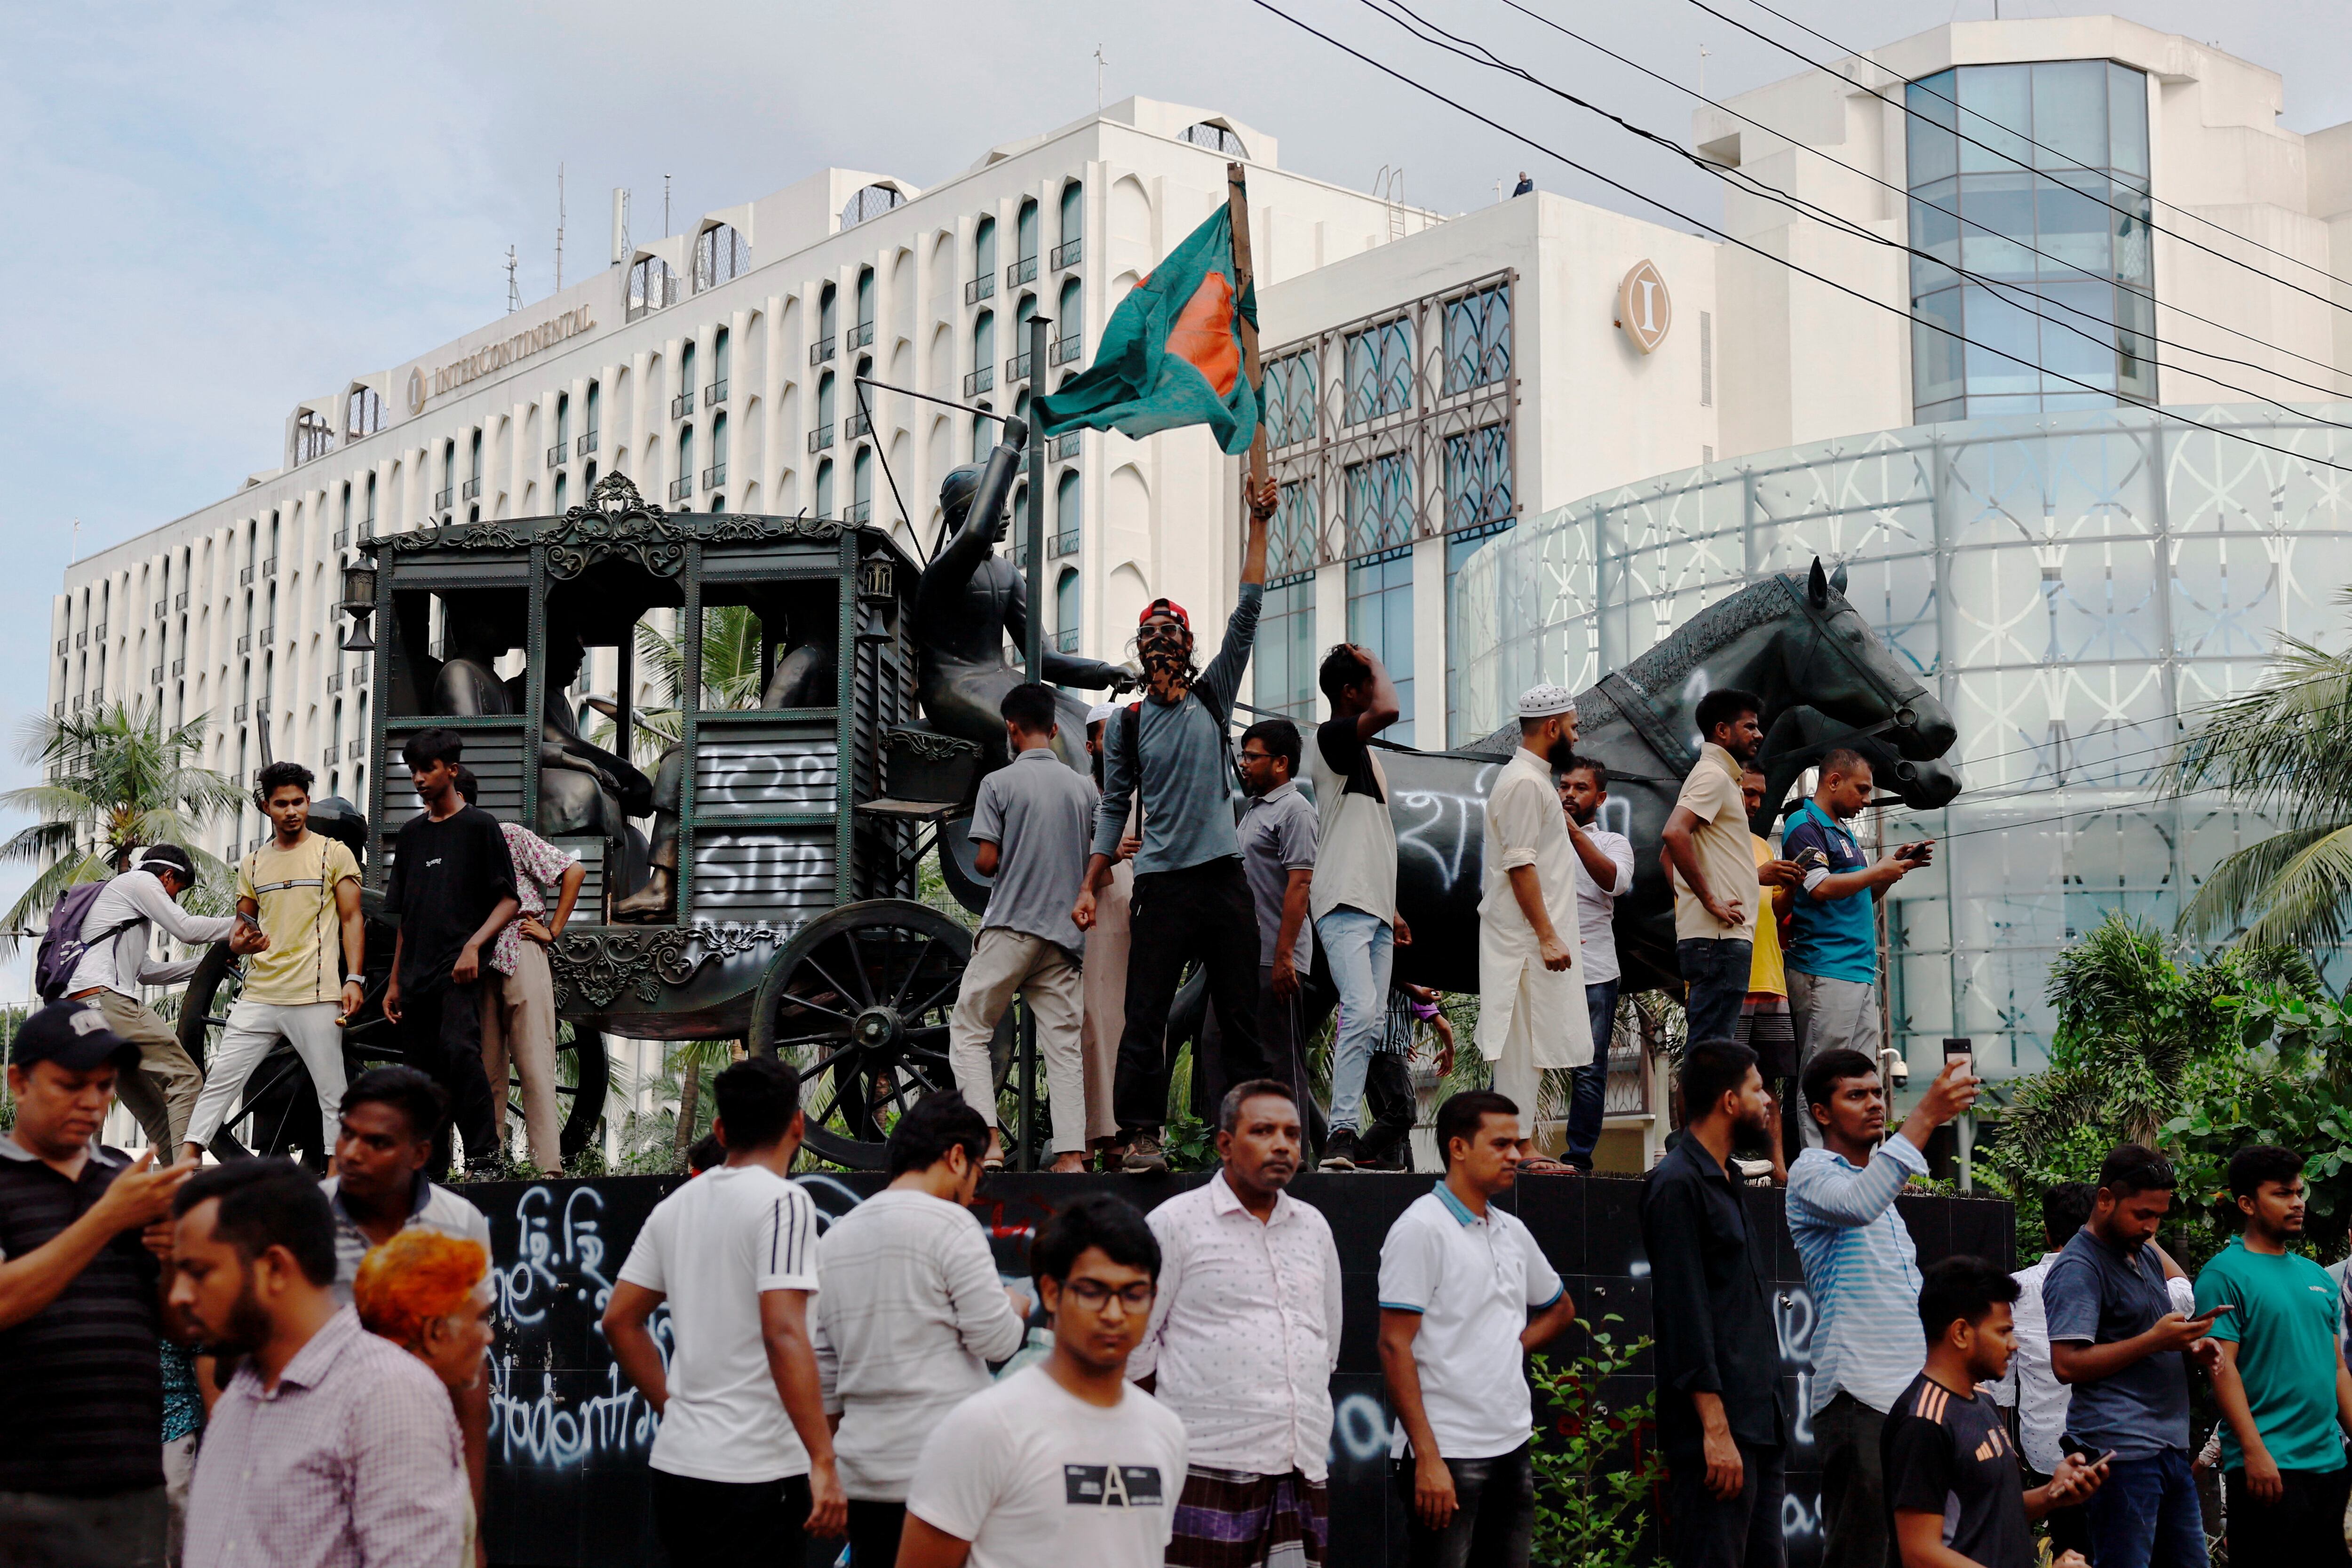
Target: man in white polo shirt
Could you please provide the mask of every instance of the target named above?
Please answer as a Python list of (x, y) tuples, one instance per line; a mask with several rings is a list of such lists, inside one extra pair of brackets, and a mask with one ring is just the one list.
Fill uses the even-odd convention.
[(1535, 1511), (1531, 1459), (1532, 1405), (1524, 1356), (1564, 1330), (1574, 1318), (1574, 1303), (1526, 1225), (1491, 1202), (1514, 1184), (1523, 1157), (1518, 1108), (1504, 1095), (1480, 1090), (1455, 1094), (1438, 1108), (1434, 1131), (1446, 1159), (1446, 1178), (1402, 1214), (1384, 1240), (1379, 1274), (1380, 1353), (1391, 1400), (1411, 1441), (1413, 1457), (1400, 1477), (1409, 1496), (1409, 1563), (1415, 1568), (1527, 1568)]

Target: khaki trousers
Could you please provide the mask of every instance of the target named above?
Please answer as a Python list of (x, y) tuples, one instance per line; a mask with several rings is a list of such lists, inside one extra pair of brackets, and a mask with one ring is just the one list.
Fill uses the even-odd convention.
[(1087, 959), (1082, 976), (1083, 1016), (1081, 1036), (1088, 1142), (1116, 1139), (1120, 1131), (1114, 1100), (1118, 1051), (1125, 1026), (1127, 981), (1130, 946), (1130, 905), (1134, 875), (1130, 862), (1113, 865), (1109, 879), (1097, 896), (1096, 924), (1087, 934)]
[(1081, 1040), (1081, 966), (1065, 948), (1045, 939), (1003, 927), (985, 927), (976, 940), (950, 1021), (950, 1058), (958, 1089), (991, 1127), (997, 1125), (995, 1092), (988, 1051), (996, 1026), (1017, 992), (1027, 1001), (1036, 1018), (1038, 1051), (1045, 1067), (1054, 1126), (1052, 1144), (1055, 1154), (1083, 1151), (1086, 1146), (1086, 1090)]
[(140, 1070), (120, 1077), (116, 1093), (156, 1148), (159, 1164), (175, 1160), (204, 1084), (204, 1075), (182, 1047), (175, 1033), (150, 1008), (134, 998), (110, 989), (100, 989), (93, 998), (109, 1028), (139, 1047)]
[(546, 948), (526, 938), (519, 942), (516, 972), (506, 975), (485, 964), (481, 990), (481, 1050), (492, 1101), (492, 1113), (499, 1147), (505, 1147), (509, 1063), (520, 1080), (527, 1152), (532, 1167), (548, 1175), (562, 1174), (556, 1068), (557, 1017)]

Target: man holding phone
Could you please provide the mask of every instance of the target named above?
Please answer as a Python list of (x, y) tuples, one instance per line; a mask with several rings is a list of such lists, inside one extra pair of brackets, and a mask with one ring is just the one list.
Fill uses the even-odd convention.
[[(1874, 1059), (1883, 1041), (1877, 994), (1877, 941), (1874, 897), (1932, 860), (1933, 841), (1902, 844), (1873, 863), (1846, 825), (1872, 801), (1874, 787), (1871, 763), (1856, 751), (1837, 747), (1822, 757), (1816, 790), (1791, 819), (1783, 839), (1782, 855), (1799, 867), (1802, 886), (1794, 898), (1785, 952), (1786, 981), (1798, 1046), (1797, 1075), (1801, 1081), (1808, 1063), (1822, 1051), (1851, 1048)], [(1806, 1147), (1820, 1147), (1819, 1125), (1806, 1116), (1800, 1124)]]
[(2102, 1568), (2204, 1568), (2209, 1560), (2191, 1466), (2188, 1362), (2191, 1357), (2212, 1368), (2219, 1361), (2212, 1310), (2189, 1319), (2174, 1310), (2155, 1236), (2170, 1205), (2177, 1177), (2167, 1162), (2145, 1146), (2128, 1143), (2116, 1146), (2102, 1164), (2090, 1220), (2063, 1247), (2043, 1279), (2043, 1299), (2054, 1375), (2072, 1388), (2066, 1445), (2070, 1450), (2114, 1455), (2108, 1479), (2086, 1507), (2092, 1560)]

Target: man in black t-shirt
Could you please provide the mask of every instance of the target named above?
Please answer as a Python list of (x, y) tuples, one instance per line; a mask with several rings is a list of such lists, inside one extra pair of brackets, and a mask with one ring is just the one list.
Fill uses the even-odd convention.
[[(425, 811), (400, 827), (385, 893), (385, 912), (400, 922), (394, 973), (383, 1004), (410, 1063), (428, 1072), (450, 1095), (454, 1125), (464, 1140), (468, 1167), (487, 1167), (498, 1150), (494, 1108), (479, 1047), (479, 987), (485, 951), (519, 910), (511, 858), (497, 818), (464, 802), (456, 784), (463, 741), (454, 731), (434, 727), (408, 738), (402, 753)], [(436, 1175), (447, 1168), (446, 1134), (436, 1146)]]
[[(1918, 1306), (1928, 1345), (1925, 1368), (1900, 1395), (1883, 1425), (1880, 1442), (1890, 1528), (1889, 1568), (2031, 1568), (2036, 1557), (2028, 1521), (2083, 1502), (2105, 1479), (2105, 1467), (2069, 1454), (2046, 1486), (2025, 1490), (2020, 1459), (1995, 1401), (1977, 1388), (2005, 1374), (2013, 1349), (2012, 1305), (2021, 1290), (2011, 1276), (1979, 1258), (1954, 1257), (1932, 1265), (1925, 1273)], [(2062, 1553), (2052, 1568), (2087, 1568), (2081, 1554)]]

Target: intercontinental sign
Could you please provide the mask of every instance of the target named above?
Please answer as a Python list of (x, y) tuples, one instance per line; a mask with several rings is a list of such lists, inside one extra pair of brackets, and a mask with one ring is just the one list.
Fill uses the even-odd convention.
[(584, 304), (530, 329), (484, 345), (458, 360), (428, 373), (423, 365), (413, 367), (406, 386), (406, 405), (411, 416), (421, 413), (428, 401), (454, 391), (595, 327), (589, 306)]

